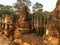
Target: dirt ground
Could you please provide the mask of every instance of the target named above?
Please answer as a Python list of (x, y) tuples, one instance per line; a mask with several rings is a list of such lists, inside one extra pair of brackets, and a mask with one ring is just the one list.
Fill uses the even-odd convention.
[(0, 35), (0, 45), (20, 45), (18, 44), (12, 44), (12, 42), (16, 42), (20, 43), (17, 41), (23, 40), (21, 41), (26, 43), (25, 44), (23, 44), (21, 45), (26, 45), (27, 42), (28, 43), (31, 45), (45, 45), (43, 42), (41, 37), (39, 36), (37, 36), (33, 34), (23, 34), (25, 35), (21, 35), (19, 39), (15, 39), (14, 41), (9, 40), (6, 36), (2, 35)]

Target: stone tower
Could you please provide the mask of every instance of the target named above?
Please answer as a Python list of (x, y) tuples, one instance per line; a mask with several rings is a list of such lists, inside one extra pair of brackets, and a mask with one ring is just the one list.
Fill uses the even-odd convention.
[(15, 36), (16, 34), (15, 38), (17, 35), (24, 34), (34, 32), (34, 25), (31, 20), (28, 19), (27, 7), (25, 6), (21, 6), (20, 9), (20, 15), (18, 21), (17, 20), (16, 24)]

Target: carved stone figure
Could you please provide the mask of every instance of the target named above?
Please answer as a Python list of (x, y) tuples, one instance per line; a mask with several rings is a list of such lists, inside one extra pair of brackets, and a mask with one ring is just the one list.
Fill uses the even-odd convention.
[[(20, 15), (19, 19), (16, 23), (16, 27), (15, 34), (16, 35), (16, 33), (20, 33), (17, 35), (23, 34), (30, 33), (34, 31), (34, 25), (31, 20), (28, 19), (27, 7), (26, 6), (22, 6), (21, 8), (20, 6)], [(17, 36), (15, 36), (15, 37), (16, 37)]]
[(11, 38), (11, 37), (14, 38), (12, 37), (14, 34), (14, 28), (15, 30), (14, 21), (13, 22), (14, 18), (12, 15), (6, 15), (2, 17), (1, 26), (2, 34), (3, 34), (8, 37)]

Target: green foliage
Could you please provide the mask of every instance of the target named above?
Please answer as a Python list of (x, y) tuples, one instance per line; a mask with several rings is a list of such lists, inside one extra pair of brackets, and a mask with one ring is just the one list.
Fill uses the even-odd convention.
[(27, 7), (31, 5), (31, 1), (29, 0), (17, 0), (16, 4), (15, 2), (14, 9), (15, 7), (18, 11), (22, 5), (28, 6)]
[(14, 22), (16, 22), (19, 18), (19, 14), (13, 14), (14, 18)]
[(1, 4), (0, 3), (1, 8), (0, 6), (0, 17), (2, 17), (4, 15), (12, 15), (14, 12), (12, 8), (13, 7), (8, 5), (6, 6), (5, 6)]
[(13, 14), (15, 12), (8, 10), (0, 10), (0, 14), (9, 15)]
[[(36, 22), (34, 22), (36, 26), (38, 31), (37, 30), (36, 34), (42, 36), (45, 32), (45, 28), (48, 23), (53, 19), (53, 12), (43, 11), (45, 12), (41, 11), (37, 10), (39, 11), (33, 13), (34, 17), (33, 17), (35, 21)], [(38, 28), (37, 26), (38, 24)]]
[(13, 15), (14, 17), (14, 22), (16, 22), (16, 21), (19, 17), (18, 13), (17, 15), (16, 13), (13, 9), (13, 7), (8, 5), (7, 6), (1, 5), (0, 6), (1, 6), (0, 9), (1, 7), (0, 12), (0, 19), (2, 16), (9, 15)]
[(40, 27), (38, 32), (40, 33), (37, 35), (43, 36), (45, 32), (45, 27)]
[(42, 10), (43, 5), (40, 3), (36, 2), (36, 4), (34, 4), (33, 8), (33, 12), (43, 11)]
[(23, 3), (23, 5), (31, 6), (29, 5), (31, 5), (31, 1), (29, 0), (17, 0), (17, 2)]

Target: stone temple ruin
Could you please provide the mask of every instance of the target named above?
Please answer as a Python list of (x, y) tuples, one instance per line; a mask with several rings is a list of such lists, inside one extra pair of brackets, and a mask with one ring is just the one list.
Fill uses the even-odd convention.
[[(12, 15), (8, 15), (10, 16), (6, 15), (1, 18), (0, 19), (0, 45), (42, 45), (40, 44), (45, 45), (44, 44), (42, 40), (41, 37), (37, 37), (34, 33), (35, 32), (35, 28), (33, 22), (29, 19), (28, 18), (27, 7), (25, 6), (21, 6), (20, 9), (20, 14), (19, 18), (15, 24), (14, 20), (14, 16)], [(40, 42), (41, 42), (42, 43), (40, 43)]]
[(45, 39), (43, 39), (46, 44), (49, 45), (60, 45), (60, 0), (58, 0), (56, 4), (56, 7), (54, 11), (54, 15), (53, 20), (49, 23), (47, 24), (46, 28), (46, 32), (44, 36), (42, 37)]
[[(10, 15), (8, 16), (8, 15), (6, 15), (1, 18), (0, 18), (0, 45), (60, 45), (60, 1), (59, 0), (57, 1), (56, 8), (55, 8), (54, 13), (55, 14), (53, 20), (49, 23), (46, 26), (46, 33), (44, 34), (43, 38), (41, 38), (40, 36), (36, 36), (34, 33), (35, 31), (34, 23), (30, 19), (28, 19), (27, 7), (26, 6), (22, 6), (20, 7), (20, 15), (19, 15), (19, 18), (16, 23), (14, 22), (14, 16), (13, 15)], [(43, 39), (43, 40), (42, 40)]]
[[(19, 45), (40, 45), (42, 43), (42, 45), (44, 45), (44, 44), (40, 37), (39, 38), (34, 34), (35, 30), (34, 25), (32, 21), (28, 19), (27, 8), (26, 6), (22, 6), (20, 9), (20, 17), (16, 23), (16, 30), (14, 32), (14, 42), (18, 44)], [(40, 41), (41, 43), (39, 43)]]
[(19, 33), (17, 31), (20, 31), (21, 34), (28, 33), (30, 33), (34, 31), (34, 25), (31, 20), (28, 19), (27, 8), (26, 6), (22, 6), (20, 9), (20, 15), (18, 21), (16, 22), (16, 32)]

